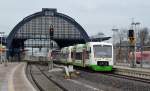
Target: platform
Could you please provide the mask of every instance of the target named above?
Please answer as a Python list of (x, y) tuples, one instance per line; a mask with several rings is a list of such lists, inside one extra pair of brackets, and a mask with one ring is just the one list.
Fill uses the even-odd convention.
[(150, 69), (148, 68), (142, 68), (138, 67), (132, 68), (131, 67), (126, 65), (122, 66), (121, 64), (121, 66), (117, 65), (114, 66), (115, 72), (115, 73), (124, 75), (136, 77), (145, 79), (149, 79), (150, 81)]
[(21, 63), (15, 62), (16, 63), (12, 62), (14, 63), (7, 63), (7, 66), (3, 65), (5, 64), (0, 64), (0, 91), (36, 91), (29, 81), (28, 80), (25, 74), (25, 71), (26, 63), (20, 62)]
[(119, 69), (125, 69), (129, 70), (138, 71), (146, 72), (150, 73), (150, 68), (142, 68), (138, 67), (132, 68), (128, 65), (127, 64), (125, 65), (115, 65), (114, 68)]

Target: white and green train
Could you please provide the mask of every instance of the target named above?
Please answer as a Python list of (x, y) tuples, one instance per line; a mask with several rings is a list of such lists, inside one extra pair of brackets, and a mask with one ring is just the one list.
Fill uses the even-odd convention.
[(91, 68), (92, 70), (99, 71), (111, 71), (113, 67), (113, 45), (111, 43), (99, 42), (88, 42), (85, 44), (78, 44), (74, 46), (65, 47), (61, 49), (59, 61), (62, 63), (68, 64), (72, 64), (76, 66), (87, 67)]

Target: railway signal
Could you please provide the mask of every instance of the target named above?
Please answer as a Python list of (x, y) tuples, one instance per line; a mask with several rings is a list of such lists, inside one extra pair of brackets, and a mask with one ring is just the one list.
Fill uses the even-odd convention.
[(131, 29), (128, 31), (128, 35), (130, 47), (130, 52), (132, 53), (131, 62), (130, 60), (131, 64), (131, 67), (135, 67), (135, 62), (136, 58), (134, 53), (136, 49), (136, 45), (135, 47), (136, 43), (134, 34), (134, 30), (132, 29)]
[(50, 39), (53, 39), (54, 31), (53, 25), (50, 25), (49, 33), (50, 37)]
[(128, 36), (130, 45), (134, 46), (135, 45), (135, 41), (134, 30), (132, 30), (132, 29), (128, 31)]
[[(54, 30), (53, 25), (51, 23), (49, 31), (50, 41), (50, 45), (49, 43), (50, 47), (50, 55), (52, 52), (53, 45), (52, 44), (54, 43), (51, 43), (52, 38), (53, 40)], [(49, 69), (50, 67), (49, 72), (51, 68), (52, 71), (53, 67), (53, 60), (52, 55), (49, 56), (52, 56), (50, 58)]]

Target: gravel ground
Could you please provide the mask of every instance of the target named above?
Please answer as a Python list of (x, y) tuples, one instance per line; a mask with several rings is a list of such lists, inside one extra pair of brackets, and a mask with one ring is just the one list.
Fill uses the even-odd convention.
[[(41, 69), (43, 69), (44, 73), (48, 76), (54, 81), (58, 83), (60, 85), (67, 89), (69, 91), (104, 91), (99, 88), (95, 88), (97, 87), (90, 85), (86, 83), (84, 83), (80, 81), (76, 80), (78, 78), (69, 79), (65, 79), (64, 76), (65, 75), (63, 71), (58, 71), (48, 72), (46, 67), (45, 70), (42, 66)], [(91, 84), (93, 83), (89, 82), (87, 83), (91, 83)]]
[(40, 66), (40, 67), (47, 76), (48, 76), (60, 85), (67, 89), (69, 91), (150, 91), (150, 84), (145, 83), (131, 80), (120, 78), (109, 76), (105, 75), (101, 73), (93, 73), (79, 70), (80, 74), (80, 76), (72, 78), (73, 79), (64, 79), (64, 72), (60, 71), (58, 71), (48, 72), (48, 67), (44, 66)]
[[(150, 84), (145, 83), (131, 80), (120, 78), (109, 76), (99, 73), (91, 73), (83, 71), (79, 71), (81, 72), (81, 76), (80, 76), (82, 79), (89, 80), (92, 82), (99, 84), (101, 84), (105, 86), (107, 86), (109, 87), (105, 90), (109, 91), (112, 91), (111, 89), (111, 88), (115, 89), (113, 88), (120, 89), (122, 91), (150, 91)], [(112, 90), (115, 91), (117, 90)], [(103, 88), (105, 89), (105, 87)]]

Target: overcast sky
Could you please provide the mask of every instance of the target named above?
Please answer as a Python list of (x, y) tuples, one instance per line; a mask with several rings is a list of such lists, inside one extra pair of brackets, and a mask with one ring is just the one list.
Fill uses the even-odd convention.
[(114, 27), (117, 28), (129, 28), (130, 22), (131, 24), (131, 20), (133, 17), (135, 21), (140, 22), (142, 26), (146, 27), (150, 27), (150, 1), (148, 0), (1, 0), (0, 5), (0, 31), (6, 32), (7, 34), (12, 30), (15, 25), (25, 17), (29, 15), (42, 10), (42, 8), (57, 8), (58, 12), (66, 14), (73, 18), (86, 30), (89, 35), (91, 35), (95, 34), (99, 32), (103, 32), (107, 35), (111, 35), (112, 33), (111, 29)]

